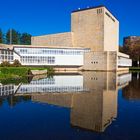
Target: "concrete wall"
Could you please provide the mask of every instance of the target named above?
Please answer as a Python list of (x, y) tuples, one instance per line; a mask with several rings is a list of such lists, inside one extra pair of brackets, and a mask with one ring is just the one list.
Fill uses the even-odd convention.
[(107, 68), (107, 53), (105, 52), (88, 52), (90, 53), (85, 53), (84, 58), (84, 67), (83, 65), (82, 69), (87, 70), (106, 70)]
[(66, 46), (71, 47), (73, 43), (72, 42), (72, 33), (70, 32), (66, 32), (68, 33), (63, 33), (53, 34), (41, 36), (32, 37), (31, 42), (32, 45), (48, 46), (57, 46), (61, 47), (62, 46)]
[(118, 51), (119, 47), (119, 22), (105, 7), (104, 9), (104, 51)]
[(97, 9), (100, 9), (98, 8), (96, 9), (92, 9), (81, 11), (73, 12), (71, 16), (71, 29), (73, 33), (73, 39), (74, 47), (79, 46), (79, 47), (90, 48), (93, 50), (91, 51), (103, 51), (103, 40), (104, 20), (104, 15), (102, 10), (102, 13), (97, 14)]
[(74, 47), (78, 46), (92, 49), (92, 51), (118, 51), (118, 49), (119, 43), (118, 45), (119, 39), (119, 23), (117, 19), (104, 7), (100, 7), (100, 8), (89, 9), (81, 11), (77, 11), (72, 13), (72, 21), (71, 26), (73, 34), (73, 41)]
[(111, 71), (115, 71), (117, 68), (117, 53), (115, 52), (87, 52), (89, 53), (85, 53), (84, 58), (84, 64), (82, 68), (80, 69), (89, 70), (100, 70), (107, 71), (107, 70)]
[(118, 56), (117, 58), (117, 52), (107, 52), (107, 70), (115, 70), (116, 72), (118, 65), (118, 58), (117, 60)]

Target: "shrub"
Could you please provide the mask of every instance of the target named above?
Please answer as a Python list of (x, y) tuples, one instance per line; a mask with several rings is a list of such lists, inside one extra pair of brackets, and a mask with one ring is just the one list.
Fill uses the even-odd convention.
[(21, 66), (21, 62), (20, 64), (19, 60), (14, 60), (13, 64), (11, 65), (14, 67), (20, 67)]
[(11, 64), (9, 62), (5, 61), (3, 61), (0, 66), (3, 67), (10, 67)]

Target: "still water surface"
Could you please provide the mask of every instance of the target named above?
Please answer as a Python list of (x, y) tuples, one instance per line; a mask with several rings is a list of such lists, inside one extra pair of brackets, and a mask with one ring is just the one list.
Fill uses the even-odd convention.
[(33, 77), (32, 79), (28, 79), (28, 82), (20, 83), (5, 83), (1, 82), (0, 87), (0, 140), (72, 140), (91, 140), (95, 139), (102, 140), (140, 140), (140, 73), (126, 73), (122, 74), (101, 72), (85, 72), (80, 74), (63, 74), (55, 75), (52, 77)]

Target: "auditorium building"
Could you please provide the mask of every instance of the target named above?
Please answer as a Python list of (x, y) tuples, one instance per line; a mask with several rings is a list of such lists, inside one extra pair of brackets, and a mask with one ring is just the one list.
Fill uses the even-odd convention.
[[(128, 70), (129, 67), (132, 66), (132, 61), (128, 55), (119, 52), (119, 22), (110, 12), (106, 7), (102, 6), (87, 8), (74, 11), (71, 14), (71, 31), (69, 32), (53, 34), (49, 35), (35, 36), (31, 39), (32, 45), (10, 45), (8, 51), (10, 48), (13, 52), (13, 57), (11, 56), (10, 58), (17, 59), (22, 63), (20, 64), (27, 66), (27, 65), (34, 66), (52, 66), (56, 68), (54, 69), (61, 70), (94, 70), (111, 71)], [(0, 63), (7, 60), (9, 54), (4, 52), (3, 57), (0, 57)], [(3, 51), (3, 48), (0, 49), (0, 55)]]

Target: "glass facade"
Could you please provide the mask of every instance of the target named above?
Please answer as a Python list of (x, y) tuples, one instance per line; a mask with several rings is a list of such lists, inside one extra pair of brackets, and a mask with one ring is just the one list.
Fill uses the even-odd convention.
[(40, 64), (38, 63), (42, 63), (46, 64), (44, 63), (50, 64), (54, 64), (55, 62), (55, 57), (50, 57), (52, 56), (48, 57), (50, 56), (46, 57), (48, 56), (21, 56), (21, 63), (32, 63), (36, 64), (36, 63)]
[(86, 49), (68, 48), (54, 48), (36, 47), (21, 47), (15, 46), (14, 49), (15, 53), (16, 51), (20, 56), (20, 60), (23, 65), (82, 65), (83, 59), (82, 59), (84, 52), (90, 51), (90, 49)]
[(55, 49), (51, 48), (53, 49), (45, 48), (29, 48), (23, 47), (25, 48), (15, 48), (15, 49), (18, 53), (22, 55), (23, 54), (46, 54), (44, 55), (48, 54), (47, 55), (51, 54), (56, 55), (82, 55), (84, 50), (85, 51), (88, 49), (60, 49), (62, 48), (58, 49)]
[(13, 62), (14, 58), (13, 53), (13, 51), (4, 49), (0, 49), (0, 62), (6, 61), (11, 62)]

